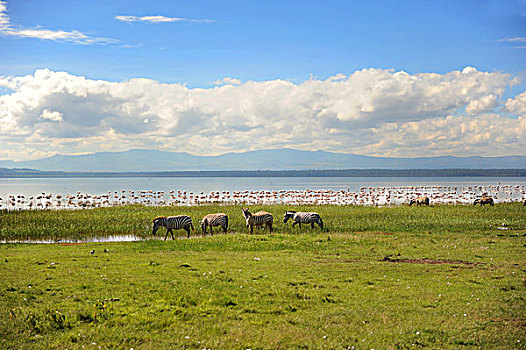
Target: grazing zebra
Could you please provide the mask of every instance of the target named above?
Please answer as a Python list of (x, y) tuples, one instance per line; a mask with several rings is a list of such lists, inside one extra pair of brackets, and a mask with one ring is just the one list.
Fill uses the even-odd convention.
[(301, 230), (301, 223), (307, 224), (311, 224), (311, 228), (315, 228), (315, 222), (323, 231), (323, 222), (319, 214), (314, 212), (305, 212), (287, 211), (284, 215), (284, 224), (290, 219), (294, 219), (293, 228), (297, 223)]
[(492, 197), (484, 196), (483, 197), (475, 200), (473, 204), (474, 205), (481, 204), (479, 205), (483, 206), (486, 204), (490, 204), (490, 206), (494, 206), (494, 201)]
[(189, 238), (190, 236), (190, 228), (194, 231), (194, 227), (192, 223), (192, 219), (186, 215), (177, 215), (179, 216), (158, 217), (153, 220), (153, 230), (152, 234), (155, 235), (159, 227), (163, 226), (167, 228), (166, 234), (164, 240), (166, 240), (169, 232), (174, 240), (174, 236), (172, 230), (175, 229), (182, 229), (186, 230)]
[(429, 205), (430, 202), (428, 197), (426, 196), (422, 197), (419, 197), (410, 201), (409, 206), (416, 203), (419, 206), (423, 205), (421, 204)]
[(207, 226), (208, 228), (209, 225), (211, 234), (213, 235), (213, 229), (211, 229), (215, 226), (221, 226), (225, 234), (226, 232), (227, 234), (228, 224), (228, 217), (226, 214), (222, 213), (217, 213), (215, 214), (209, 214), (203, 217), (202, 221), (201, 222), (201, 228), (203, 233), (206, 234)]
[(270, 234), (273, 232), (273, 218), (272, 214), (264, 211), (260, 211), (253, 214), (249, 212), (248, 208), (242, 209), (244, 218), (245, 218), (247, 227), (250, 227), (250, 234), (253, 234), (253, 226), (261, 226), (265, 225), (269, 228)]

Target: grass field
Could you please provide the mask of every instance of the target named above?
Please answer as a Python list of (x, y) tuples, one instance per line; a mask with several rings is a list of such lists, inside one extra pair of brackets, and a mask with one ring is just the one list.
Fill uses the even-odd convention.
[(517, 203), (487, 207), (457, 206), (368, 208), (327, 206), (294, 208), (298, 210), (315, 210), (322, 215), (329, 232), (303, 227), (301, 231), (281, 222), (285, 206), (253, 207), (254, 211), (267, 210), (275, 216), (275, 235), (262, 230), (248, 236), (239, 206), (204, 206), (184, 208), (135, 206), (76, 211), (0, 212), (0, 240), (92, 237), (121, 234), (149, 235), (152, 219), (159, 215), (190, 214), (196, 226), (203, 214), (221, 211), (230, 215), (229, 234), (165, 241), (157, 240), (123, 243), (49, 244), (0, 244), (0, 348), (47, 349), (149, 348), (230, 349), (475, 349), (526, 349), (526, 209)]

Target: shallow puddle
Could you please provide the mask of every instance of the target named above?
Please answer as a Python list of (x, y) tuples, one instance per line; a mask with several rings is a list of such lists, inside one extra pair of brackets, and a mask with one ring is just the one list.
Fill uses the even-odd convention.
[[(151, 240), (164, 240), (164, 236), (152, 236), (144, 237), (133, 235), (111, 235), (113, 236), (95, 237), (88, 237), (76, 239), (54, 239), (32, 240), (0, 240), (0, 244), (51, 244), (70, 245), (88, 243), (100, 243), (123, 242), (131, 242)], [(175, 236), (175, 240), (182, 239), (193, 239), (206, 237), (209, 235), (196, 234), (189, 237), (183, 235), (179, 236)], [(168, 236), (167, 241), (173, 240)]]
[(33, 244), (79, 244), (84, 243), (103, 242), (128, 242), (139, 241), (147, 239), (139, 236), (133, 235), (111, 235), (113, 236), (97, 237), (89, 237), (77, 239), (55, 239), (33, 240), (13, 240), (1, 241), (0, 243), (10, 243)]

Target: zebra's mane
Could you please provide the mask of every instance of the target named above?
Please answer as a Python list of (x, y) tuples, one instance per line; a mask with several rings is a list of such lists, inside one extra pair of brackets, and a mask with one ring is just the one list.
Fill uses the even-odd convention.
[(160, 219), (164, 219), (167, 217), (165, 216), (160, 216), (156, 217), (153, 221), (160, 220)]
[(287, 211), (286, 214), (294, 214), (297, 212), (295, 211)]

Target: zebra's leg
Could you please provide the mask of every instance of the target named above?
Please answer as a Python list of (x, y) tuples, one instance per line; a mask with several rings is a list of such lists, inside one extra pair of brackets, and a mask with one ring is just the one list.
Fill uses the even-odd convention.
[(187, 238), (191, 237), (190, 236), (190, 229), (187, 225), (186, 227), (183, 228), (187, 231)]
[(210, 230), (212, 237), (213, 235), (213, 227), (214, 226), (210, 225)]
[(172, 229), (169, 230), (171, 235), (173, 241), (175, 239), (173, 233)]
[(170, 230), (170, 229), (167, 228), (166, 233), (164, 240), (166, 241), (168, 234)]
[(228, 229), (227, 225), (225, 225), (222, 227), (223, 229), (225, 235), (227, 232), (227, 227)]
[(271, 223), (269, 223), (270, 234), (274, 233), (273, 232), (273, 224)]
[(319, 227), (320, 225), (321, 230), (323, 230), (323, 222), (321, 218), (319, 218), (318, 223)]
[(315, 225), (314, 226), (314, 221), (312, 221), (311, 224), (311, 229), (314, 229)]

